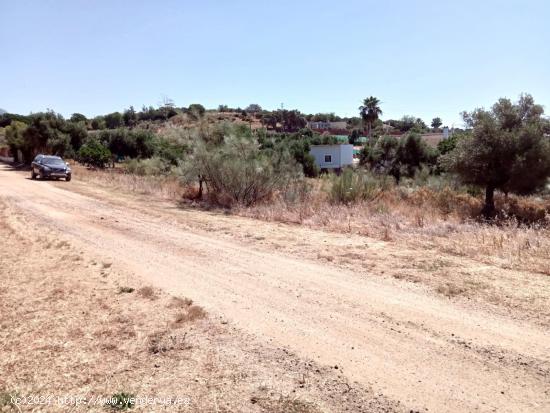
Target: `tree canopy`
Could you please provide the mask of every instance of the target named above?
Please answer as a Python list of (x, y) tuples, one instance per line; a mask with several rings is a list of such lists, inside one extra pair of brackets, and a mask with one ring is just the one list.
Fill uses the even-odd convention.
[(456, 148), (442, 159), (442, 163), (449, 169), (457, 173), (463, 182), (485, 187), (485, 203), (482, 213), (487, 219), (495, 214), (494, 195), (495, 190), (525, 194), (530, 193), (544, 186), (550, 175), (550, 139), (544, 135), (545, 120), (542, 116), (544, 112), (542, 106), (535, 104), (533, 97), (529, 95), (522, 95), (516, 103), (504, 98), (495, 103), (490, 110), (477, 109), (470, 113), (464, 112), (463, 117), (466, 124), (472, 129), (472, 133), (457, 142)]
[(442, 121), (440, 117), (437, 117), (433, 118), (431, 123), (431, 127), (435, 129), (440, 129), (438, 128), (442, 125)]
[(380, 107), (380, 100), (373, 96), (371, 96), (363, 100), (363, 104), (359, 108), (360, 115), (363, 120), (367, 126), (367, 134), (370, 135), (373, 123), (380, 117), (383, 113)]

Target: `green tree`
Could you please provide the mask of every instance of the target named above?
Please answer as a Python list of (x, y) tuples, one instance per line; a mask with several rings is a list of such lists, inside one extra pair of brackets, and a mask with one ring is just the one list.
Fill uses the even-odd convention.
[[(66, 123), (62, 116), (51, 111), (48, 112), (35, 114), (31, 116), (31, 122), (24, 132), (25, 146), (30, 149), (30, 158), (39, 153), (49, 153), (63, 156), (66, 150), (70, 148), (70, 137), (66, 131)], [(25, 162), (30, 163), (31, 159), (27, 158)]]
[(86, 122), (87, 120), (86, 116), (82, 114), (78, 113), (73, 113), (70, 118), (69, 120), (76, 123), (79, 122)]
[(106, 128), (106, 124), (105, 119), (103, 116), (97, 116), (93, 118), (91, 122), (91, 126), (93, 130), (101, 130)]
[(262, 107), (258, 104), (251, 104), (244, 110), (248, 113), (254, 114), (259, 113), (262, 111)]
[(70, 139), (70, 144), (72, 148), (76, 151), (80, 150), (79, 149), (86, 140), (88, 135), (88, 133), (84, 122), (80, 121), (81, 122), (67, 122), (65, 128), (65, 132), (69, 135)]
[(411, 177), (420, 169), (422, 165), (434, 165), (437, 159), (437, 151), (429, 147), (422, 139), (420, 135), (411, 131), (404, 137), (400, 139), (392, 136), (384, 136), (378, 139), (373, 147), (365, 147), (360, 155), (360, 163), (369, 166), (373, 171), (390, 175), (394, 177), (398, 183), (403, 175)]
[(427, 165), (431, 166), (435, 164), (437, 159), (437, 151), (428, 146), (418, 133), (411, 132), (400, 140), (396, 156), (399, 167), (400, 174), (404, 174), (407, 176), (412, 177), (420, 169), (422, 165)]
[(123, 118), (120, 112), (113, 112), (113, 113), (107, 114), (104, 118), (106, 127), (110, 129), (114, 129), (123, 126)]
[(373, 123), (380, 117), (383, 113), (380, 107), (380, 103), (379, 99), (373, 96), (371, 96), (363, 100), (363, 104), (359, 108), (360, 115), (364, 122), (367, 126), (367, 135), (370, 136), (371, 131)]
[(453, 132), (449, 137), (438, 142), (437, 147), (438, 150), (441, 155), (444, 155), (454, 150), (459, 140), (465, 136), (469, 134), (469, 132)]
[(437, 117), (433, 118), (431, 123), (431, 127), (437, 130), (442, 125), (442, 121), (440, 117)]
[(472, 133), (459, 141), (455, 149), (442, 159), (442, 164), (459, 175), (464, 183), (474, 184), (485, 188), (485, 202), (482, 213), (487, 219), (495, 215), (494, 195), (495, 190), (525, 194), (531, 193), (545, 185), (550, 175), (550, 141), (544, 133), (543, 107), (535, 103), (531, 95), (521, 95), (517, 103), (513, 103), (508, 99), (501, 99), (489, 110), (477, 109), (470, 113), (463, 112), (464, 122), (472, 128)]
[(374, 172), (383, 173), (394, 176), (398, 180), (400, 176), (399, 166), (397, 156), (399, 145), (399, 141), (396, 137), (390, 136), (383, 136), (377, 140), (373, 147), (365, 147), (360, 156), (360, 162), (370, 167)]
[(206, 111), (206, 110), (203, 105), (194, 103), (196, 104), (191, 104), (187, 109), (187, 113), (189, 114), (192, 119), (197, 120), (201, 119), (204, 115)]
[(7, 144), (14, 158), (14, 161), (17, 162), (21, 161), (19, 158), (19, 150), (23, 155), (23, 161), (26, 161), (30, 156), (30, 148), (27, 144), (24, 136), (27, 126), (25, 123), (18, 121), (12, 121), (10, 125), (5, 128), (5, 133)]
[(110, 162), (111, 158), (111, 154), (109, 150), (105, 146), (95, 139), (91, 139), (80, 148), (77, 154), (77, 160), (81, 163), (85, 165), (93, 166), (103, 168), (106, 163)]
[(133, 127), (137, 122), (138, 119), (137, 114), (133, 106), (131, 106), (123, 112), (123, 116), (122, 114), (124, 124), (129, 127)]

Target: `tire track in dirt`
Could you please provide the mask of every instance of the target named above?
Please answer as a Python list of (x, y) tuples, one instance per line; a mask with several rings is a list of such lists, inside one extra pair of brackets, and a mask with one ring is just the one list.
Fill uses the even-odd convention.
[[(236, 241), (231, 242), (212, 233), (190, 230), (178, 224), (177, 211), (167, 211), (150, 216), (143, 211), (143, 204), (132, 208), (131, 200), (123, 207), (111, 205), (107, 199), (96, 199), (56, 188), (48, 183), (25, 181), (17, 174), (0, 171), (0, 191), (9, 206), (27, 216), (30, 220), (66, 234), (80, 248), (108, 256), (146, 280), (167, 291), (192, 297), (213, 312), (228, 318), (238, 326), (267, 341), (291, 348), (303, 356), (313, 358), (324, 364), (337, 366), (349, 377), (382, 392), (414, 409), (436, 411), (546, 411), (549, 405), (548, 376), (537, 371), (535, 365), (545, 366), (549, 359), (548, 333), (534, 326), (473, 309), (469, 310), (442, 299), (427, 295), (421, 290), (410, 290), (365, 274), (308, 261), (294, 256), (260, 250)], [(515, 362), (505, 363), (484, 349), (496, 349), (507, 355), (502, 360), (530, 360), (526, 366)], [(238, 219), (232, 228), (229, 219), (226, 223), (232, 231), (239, 232)], [(196, 212), (195, 219), (208, 219), (208, 214)], [(270, 225), (258, 222), (257, 226)]]

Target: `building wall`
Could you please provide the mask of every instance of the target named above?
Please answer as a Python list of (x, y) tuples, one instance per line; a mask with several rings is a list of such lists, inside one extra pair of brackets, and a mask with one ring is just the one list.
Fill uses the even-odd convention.
[(332, 129), (337, 130), (341, 130), (346, 131), (347, 126), (347, 122), (345, 121), (341, 121), (329, 122), (321, 121), (313, 122), (315, 121), (311, 121), (307, 123), (307, 127), (311, 129), (322, 130), (328, 130)]
[(344, 144), (346, 145), (339, 145), (341, 154), (340, 157), (340, 162), (342, 167), (345, 166), (352, 165), (353, 163), (353, 145), (349, 144)]
[[(314, 157), (316, 165), (317, 165), (322, 169), (332, 169), (341, 168), (345, 166), (353, 164), (353, 146), (348, 144), (344, 144), (342, 145), (311, 145), (310, 154)], [(330, 162), (326, 162), (324, 158), (328, 155), (332, 156)]]

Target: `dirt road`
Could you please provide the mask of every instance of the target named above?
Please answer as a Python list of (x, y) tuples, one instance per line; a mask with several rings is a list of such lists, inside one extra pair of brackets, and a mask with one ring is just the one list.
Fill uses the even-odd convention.
[[(345, 269), (324, 261), (305, 258), (299, 251), (302, 245), (317, 245), (324, 251), (327, 243), (352, 243), (365, 245), (365, 260), (371, 248), (384, 249), (384, 243), (363, 237), (349, 238), (339, 235), (228, 216), (222, 214), (181, 209), (171, 204), (108, 192), (78, 182), (64, 183), (34, 181), (3, 166), (0, 170), (0, 199), (9, 210), (24, 215), (31, 225), (18, 228), (23, 232), (58, 232), (84, 252), (99, 256), (128, 272), (129, 277), (138, 277), (168, 292), (191, 297), (211, 313), (272, 344), (291, 349), (301, 356), (338, 369), (351, 379), (369, 386), (415, 411), (455, 412), (459, 411), (550, 412), (550, 334), (544, 327), (491, 312), (482, 307), (459, 304), (431, 293), (424, 288), (377, 276), (376, 271), (363, 267)], [(292, 244), (296, 252), (274, 247), (269, 236)]]

